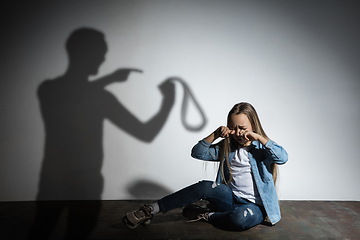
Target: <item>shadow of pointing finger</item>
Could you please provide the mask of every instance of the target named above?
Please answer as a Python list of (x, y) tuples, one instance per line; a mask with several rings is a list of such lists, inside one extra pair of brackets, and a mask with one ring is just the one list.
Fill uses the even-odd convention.
[(134, 197), (134, 199), (150, 200), (155, 199), (159, 199), (163, 197), (172, 193), (172, 191), (166, 187), (152, 181), (148, 180), (141, 179), (129, 184), (127, 187), (128, 192)]

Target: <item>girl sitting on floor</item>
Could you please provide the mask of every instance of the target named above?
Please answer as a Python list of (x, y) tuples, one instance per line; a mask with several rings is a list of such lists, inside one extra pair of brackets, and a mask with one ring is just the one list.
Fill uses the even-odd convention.
[[(148, 225), (155, 214), (159, 212), (165, 213), (173, 209), (186, 206), (183, 210), (183, 215), (192, 221), (205, 220), (217, 227), (234, 230), (246, 230), (263, 222), (267, 216), (272, 226), (281, 219), (279, 205), (275, 187), (277, 172), (277, 166), (286, 163), (288, 159), (287, 152), (279, 145), (268, 138), (263, 129), (255, 109), (251, 104), (243, 102), (235, 105), (230, 111), (227, 118), (227, 126), (220, 126), (208, 136), (200, 141), (193, 147), (191, 157), (207, 161), (220, 161), (218, 173), (216, 181), (201, 181), (178, 191), (165, 197), (150, 205), (145, 205), (138, 210), (127, 213), (123, 220), (129, 228), (135, 228), (141, 223)], [(200, 206), (192, 203), (202, 199), (210, 203), (206, 206)], [(225, 138), (216, 144), (212, 144), (217, 138)]]

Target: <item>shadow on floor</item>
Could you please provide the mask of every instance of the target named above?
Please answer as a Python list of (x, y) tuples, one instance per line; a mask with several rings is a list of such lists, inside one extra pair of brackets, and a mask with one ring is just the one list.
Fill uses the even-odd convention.
[[(360, 202), (318, 201), (281, 201), (282, 220), (273, 227), (259, 225), (249, 230), (242, 232), (226, 231), (218, 229), (205, 222), (186, 223), (186, 219), (181, 214), (181, 209), (176, 209), (164, 214), (159, 214), (154, 217), (152, 223), (148, 226), (139, 225), (134, 231), (129, 229), (122, 223), (121, 218), (130, 209), (136, 209), (144, 204), (150, 203), (151, 201), (135, 200), (137, 201), (102, 201), (102, 206), (97, 224), (88, 239), (208, 239), (325, 239), (359, 239), (360, 233)], [(0, 202), (0, 239), (26, 239), (27, 233), (34, 219), (36, 202)], [(59, 217), (59, 224), (53, 232), (49, 239), (54, 240), (63, 239), (66, 229), (67, 216), (64, 214)], [(48, 202), (49, 207), (55, 207), (60, 202)]]
[(164, 186), (158, 183), (148, 180), (138, 180), (128, 185), (127, 188), (128, 192), (135, 198), (133, 199), (146, 199), (157, 200), (172, 193), (172, 191)]

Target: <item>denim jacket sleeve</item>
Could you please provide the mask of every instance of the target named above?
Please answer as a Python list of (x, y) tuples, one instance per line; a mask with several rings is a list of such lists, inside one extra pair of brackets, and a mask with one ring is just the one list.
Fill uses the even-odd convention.
[(219, 149), (217, 145), (214, 145), (205, 141), (206, 140), (202, 139), (193, 147), (191, 152), (191, 156), (196, 159), (208, 161), (219, 161), (218, 157), (219, 151)]
[(273, 161), (271, 162), (273, 162), (279, 165), (285, 164), (288, 160), (288, 155), (285, 149), (281, 146), (277, 144), (273, 141), (269, 139), (265, 145), (265, 148), (268, 156), (266, 157), (269, 158)]
[(280, 165), (286, 163), (288, 160), (288, 155), (285, 149), (269, 139), (265, 146), (257, 141), (252, 142), (253, 147), (249, 151), (249, 158), (255, 182), (262, 201), (264, 207), (271, 223), (273, 225), (279, 221), (281, 217), (280, 209), (277, 196), (276, 190), (273, 179), (273, 176), (271, 172), (271, 164), (275, 163)]

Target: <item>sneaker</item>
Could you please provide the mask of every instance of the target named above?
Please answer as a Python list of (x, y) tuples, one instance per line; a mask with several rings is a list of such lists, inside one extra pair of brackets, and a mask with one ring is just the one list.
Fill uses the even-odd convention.
[(197, 203), (194, 203), (190, 204), (183, 208), (182, 215), (186, 218), (193, 220), (197, 219), (199, 214), (201, 214), (214, 211), (214, 209), (209, 203), (205, 205), (206, 204)]
[(123, 218), (123, 220), (125, 224), (128, 228), (132, 229), (136, 228), (139, 224), (149, 225), (153, 217), (153, 213), (152, 215), (151, 212), (153, 209), (154, 208), (150, 205), (144, 205), (138, 210), (127, 213)]
[(202, 220), (209, 221), (209, 213), (207, 212), (208, 213), (203, 213), (198, 215), (196, 219), (191, 220), (187, 221), (188, 223), (193, 222), (199, 221)]

